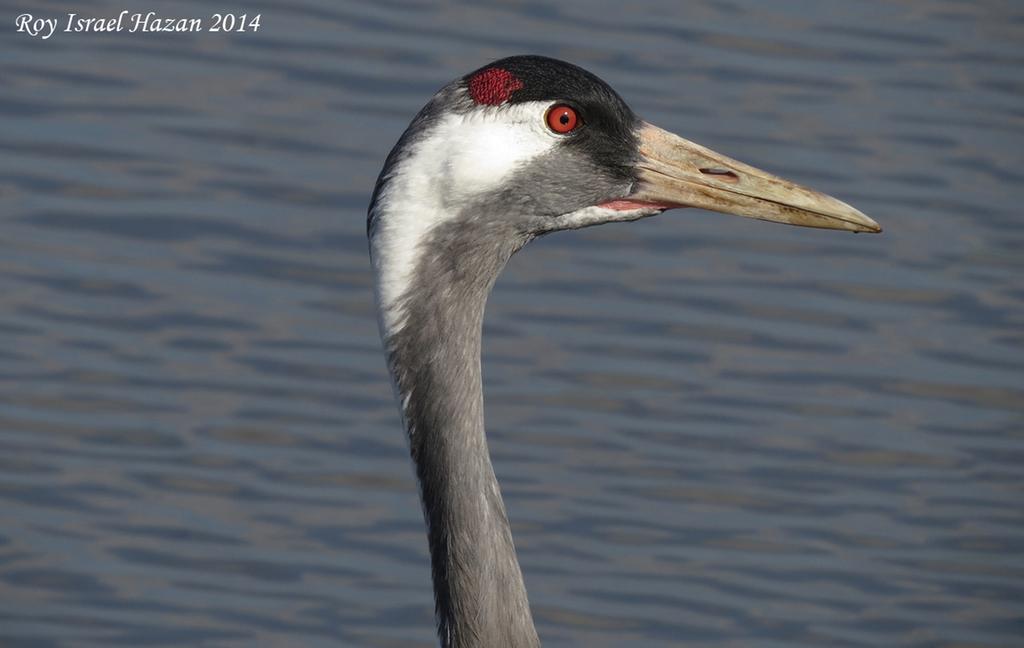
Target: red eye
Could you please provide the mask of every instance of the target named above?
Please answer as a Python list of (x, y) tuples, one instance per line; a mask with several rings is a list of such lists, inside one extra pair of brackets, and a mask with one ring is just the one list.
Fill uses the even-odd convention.
[(546, 120), (549, 128), (556, 133), (563, 134), (569, 133), (577, 127), (579, 120), (577, 113), (574, 109), (566, 105), (556, 105), (547, 111)]

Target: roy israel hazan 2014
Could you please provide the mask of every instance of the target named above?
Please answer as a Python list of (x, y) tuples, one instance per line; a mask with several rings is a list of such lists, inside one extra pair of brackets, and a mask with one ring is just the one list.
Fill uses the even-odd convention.
[[(204, 31), (203, 19), (196, 17), (187, 18), (158, 16), (155, 12), (135, 13), (123, 10), (117, 16), (101, 17), (89, 17), (73, 12), (66, 13), (66, 17), (56, 18), (47, 18), (37, 17), (27, 13), (19, 15), (15, 21), (18, 32), (26, 33), (31, 36), (47, 39), (58, 30), (68, 33), (91, 32), (95, 33), (110, 32), (197, 32)], [(214, 19), (222, 17), (215, 14)]]

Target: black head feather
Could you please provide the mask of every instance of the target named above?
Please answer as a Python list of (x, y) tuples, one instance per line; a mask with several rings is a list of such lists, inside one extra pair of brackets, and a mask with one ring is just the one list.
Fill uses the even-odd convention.
[(471, 81), (479, 75), (492, 70), (502, 70), (510, 74), (516, 83), (508, 94), (507, 104), (516, 104), (535, 101), (564, 103), (574, 108), (582, 119), (583, 125), (566, 138), (565, 145), (586, 154), (593, 163), (624, 179), (631, 179), (638, 148), (636, 132), (639, 119), (614, 89), (597, 76), (575, 65), (555, 59), (533, 55), (520, 55), (497, 60), (463, 77), (462, 83), (468, 92)]

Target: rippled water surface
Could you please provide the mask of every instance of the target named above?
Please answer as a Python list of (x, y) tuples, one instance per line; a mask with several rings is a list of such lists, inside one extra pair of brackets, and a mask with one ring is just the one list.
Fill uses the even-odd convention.
[(132, 11), (206, 17), (214, 10), (263, 14), (258, 34), (56, 34), (46, 42), (15, 33), (13, 16), (113, 15), (125, 5), (83, 0), (73, 4), (16, 1), (3, 7), (0, 152), (0, 644), (7, 646), (431, 646), (434, 640), (428, 559), (416, 489), (379, 347), (364, 232), (366, 203), (382, 160), (415, 111), (447, 80), (498, 56), (532, 51), (569, 59), (604, 76), (648, 120), (737, 157), (849, 200), (887, 227), (880, 237), (798, 229), (695, 211), (547, 237), (513, 258), (488, 305), (484, 359), (490, 439), (541, 636), (547, 646), (1013, 646), (1024, 638), (1024, 272), (1023, 10), (1011, 2), (853, 2), (419, 3), (385, 0), (364, 5), (311, 0), (282, 4), (128, 3)]

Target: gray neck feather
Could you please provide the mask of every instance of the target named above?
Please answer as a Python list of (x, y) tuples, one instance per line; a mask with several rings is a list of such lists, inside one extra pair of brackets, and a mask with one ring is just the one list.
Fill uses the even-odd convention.
[(401, 400), (428, 529), (439, 636), (443, 648), (535, 648), (539, 645), (501, 494), (490, 460), (485, 432), (480, 359), (483, 312), (490, 289), (508, 258), (530, 238), (499, 219), (475, 216), (456, 219), (435, 228), (420, 246), (421, 257), (414, 282), (401, 300), (406, 322), (399, 331), (385, 337), (389, 365)]

